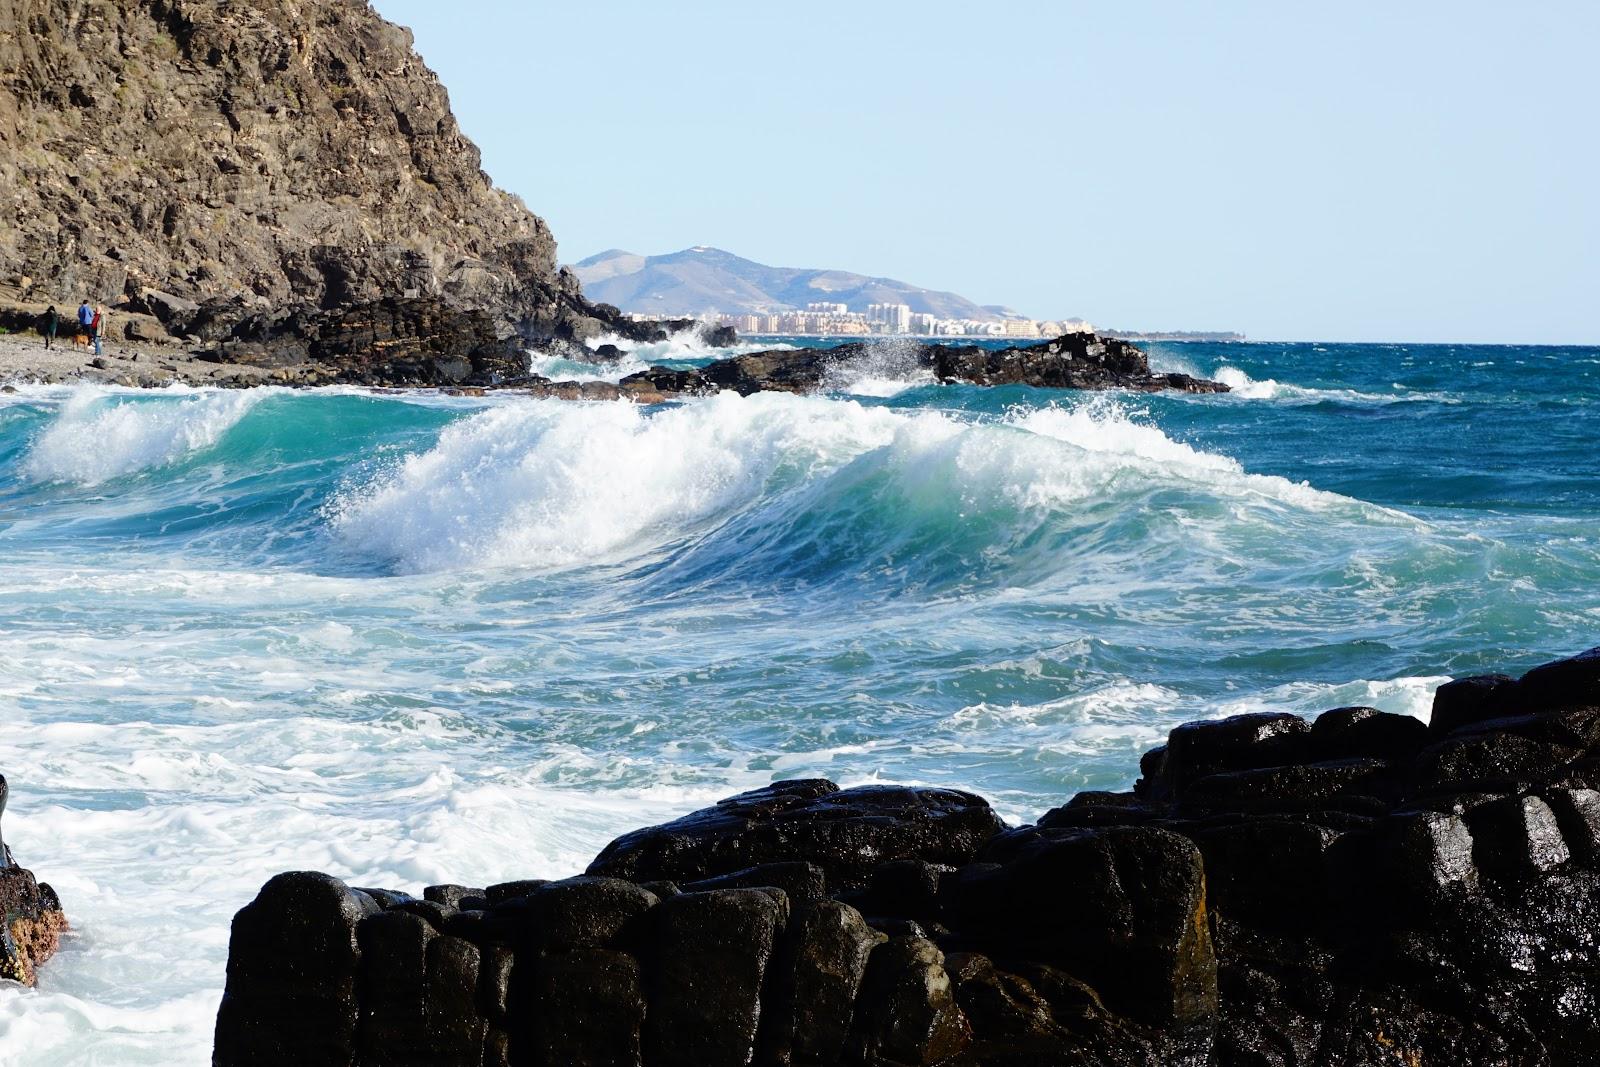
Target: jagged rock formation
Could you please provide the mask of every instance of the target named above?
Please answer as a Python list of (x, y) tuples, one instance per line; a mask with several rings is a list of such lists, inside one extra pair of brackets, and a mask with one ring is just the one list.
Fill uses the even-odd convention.
[[(557, 268), (554, 241), (546, 224), (482, 173), (477, 148), (459, 131), (443, 87), (413, 51), (410, 31), (382, 20), (364, 0), (111, 0), (0, 0), (0, 294), (41, 310), (46, 301), (70, 309), (83, 297), (159, 317), (173, 331), (207, 342), (225, 340), (243, 319), (256, 339), (296, 330), (322, 312), (337, 315), (384, 299), (436, 298), (416, 315), (390, 309), (411, 337), (439, 325), (442, 338), (474, 330), (475, 343), (637, 331), (614, 310), (584, 301), (575, 277)], [(488, 314), (489, 326), (440, 314), (440, 308)]]
[(1600, 648), (1523, 675), (1461, 679), (1438, 690), (1430, 724), (1368, 708), (1336, 708), (1313, 721), (1270, 712), (1181, 725), (1141, 761), (1142, 776), (1131, 793), (1083, 792), (1029, 826), (1007, 830), (981, 798), (955, 791), (882, 787), (841, 791), (826, 781), (783, 782), (612, 842), (582, 877), (472, 888), (433, 886), (418, 900), (392, 891), (352, 889), (322, 874), (275, 877), (235, 920), (214, 1061), (220, 1066), (290, 1062), (309, 1064), (987, 1065), (1200, 1064), (1432, 1065), (1589, 1064), (1600, 1056)]
[[(57, 895), (49, 885), (37, 882), (32, 872), (18, 866), (8, 847), (0, 839), (0, 979), (35, 985), (37, 968), (54, 954), (58, 947), (60, 935), (68, 926)], [(4, 776), (0, 776), (0, 816), (3, 816), (8, 794), (8, 785)]]
[[(948, 345), (916, 342), (890, 347), (896, 370), (928, 370), (937, 381), (992, 385), (1020, 384), (1048, 388), (1092, 389), (1125, 388), (1147, 391), (1228, 392), (1227, 386), (1181, 374), (1153, 374), (1144, 351), (1131, 344), (1089, 333), (1070, 333), (1042, 343), (993, 350), (974, 345)], [(642, 381), (660, 390), (693, 393), (730, 389), (746, 395), (760, 391), (810, 392), (825, 387), (840, 370), (856, 363), (880, 359), (880, 347), (868, 342), (852, 342), (832, 348), (770, 350), (724, 359), (697, 370), (681, 371), (655, 367), (623, 380), (623, 388)]]

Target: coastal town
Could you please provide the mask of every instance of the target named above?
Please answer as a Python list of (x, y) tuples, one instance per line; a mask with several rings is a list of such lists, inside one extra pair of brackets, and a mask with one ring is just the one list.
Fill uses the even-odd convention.
[[(930, 314), (914, 312), (908, 304), (870, 303), (864, 311), (852, 311), (845, 303), (811, 302), (803, 309), (780, 309), (761, 313), (727, 314), (709, 313), (701, 317), (707, 322), (732, 327), (742, 335), (833, 336), (872, 336), (977, 337), (1034, 339), (1081, 332), (1093, 332), (1093, 325), (1079, 318), (1044, 322), (1018, 317), (987, 320), (940, 318)], [(635, 314), (633, 318), (646, 321), (658, 316)]]

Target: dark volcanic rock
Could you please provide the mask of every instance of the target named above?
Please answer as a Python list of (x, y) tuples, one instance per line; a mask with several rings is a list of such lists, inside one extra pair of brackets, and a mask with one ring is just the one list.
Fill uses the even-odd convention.
[[(1126, 388), (1144, 391), (1227, 392), (1227, 386), (1178, 374), (1152, 374), (1145, 353), (1128, 342), (1077, 332), (1035, 345), (990, 350), (977, 346), (913, 342), (895, 350), (896, 363), (930, 372), (940, 382), (965, 382), (978, 385), (1027, 385), (1045, 388), (1090, 389)], [(650, 385), (663, 392), (696, 393), (728, 389), (746, 395), (763, 391), (804, 393), (822, 390), (852, 366), (875, 360), (882, 342), (853, 342), (826, 349), (784, 349), (750, 353), (719, 360), (695, 371), (677, 371), (656, 367), (627, 379)]]
[(970, 1026), (955, 999), (954, 988), (945, 967), (945, 957), (937, 946), (925, 938), (913, 935), (892, 938), (872, 952), (855, 1014), (853, 1041), (855, 1062), (890, 1065), (934, 1065), (948, 1063), (966, 1049), (972, 1038)]
[(907, 858), (960, 866), (1004, 826), (984, 799), (958, 791), (885, 786), (841, 791), (829, 781), (788, 781), (731, 798), (668, 824), (627, 834), (608, 845), (590, 866), (589, 873), (636, 880), (669, 879), (685, 883), (770, 862), (799, 859), (822, 870), (829, 891), (863, 888), (879, 863)]
[(216, 1063), (260, 1063), (293, 1051), (300, 1063), (752, 1064), (768, 1067), (1355, 1064), (1586, 1064), (1600, 1061), (1600, 745), (1592, 690), (1596, 656), (1585, 655), (1512, 679), (1465, 680), (1442, 688), (1431, 725), (1367, 708), (1338, 708), (1312, 722), (1273, 713), (1181, 725), (1143, 761), (1136, 792), (1082, 792), (1029, 827), (1007, 830), (980, 799), (953, 791), (878, 787), (842, 791), (826, 781), (782, 782), (613, 842), (583, 878), (488, 888), (433, 887), (422, 901), (389, 892), (356, 893), (318, 875), (277, 878), (236, 921)]
[(1431, 733), (1439, 735), (1448, 734), (1461, 727), (1481, 720), (1495, 718), (1508, 713), (1508, 698), (1515, 686), (1514, 680), (1507, 675), (1488, 675), (1457, 679), (1440, 686), (1435, 693), (1428, 727)]
[(277, 876), (264, 885), (257, 898), (238, 913), (233, 922), (225, 993), (219, 1010), (214, 1059), (219, 1064), (263, 1065), (285, 1063), (350, 1064), (356, 1061), (356, 1031), (361, 1009), (356, 990), (361, 951), (356, 929), (363, 919), (380, 911), (376, 902), (324, 874), (296, 871)]
[(1136, 786), (1135, 792), (1154, 799), (1179, 798), (1191, 782), (1218, 773), (1284, 765), (1302, 760), (1308, 751), (1311, 728), (1302, 718), (1285, 713), (1256, 713), (1215, 720), (1187, 723), (1171, 731), (1166, 745), (1150, 754), (1140, 763), (1144, 776)]
[(850, 1031), (857, 997), (871, 953), (887, 938), (871, 929), (855, 909), (833, 900), (822, 900), (800, 907), (791, 919), (787, 941), (773, 965), (772, 995), (764, 1005), (764, 1047), (757, 1061), (821, 1067), (841, 1062)]
[(1115, 1011), (1153, 1023), (1185, 1023), (1212, 1015), (1216, 1009), (1216, 964), (1210, 940), (1201, 852), (1188, 839), (1166, 830), (1147, 827), (1110, 827), (1102, 829), (1024, 831), (1014, 839), (995, 842), (953, 887), (959, 928), (1007, 954), (1051, 964), (1090, 983)]
[(650, 1005), (646, 1020), (646, 1059), (652, 1064), (710, 1067), (749, 1064), (756, 1047), (763, 984), (768, 964), (788, 918), (789, 904), (784, 894), (750, 888), (681, 894), (662, 903), (654, 915), (655, 929), (651, 955), (654, 960)]
[(636, 958), (624, 953), (598, 949), (579, 949), (568, 953), (540, 955), (524, 965), (530, 973), (524, 980), (526, 996), (516, 1003), (521, 1018), (526, 1021), (533, 1064), (641, 1064), (646, 1006), (641, 965)]
[[(31, 871), (18, 866), (10, 850), (0, 837), (0, 979), (32, 986), (36, 980), (37, 968), (57, 951), (60, 936), (68, 927), (59, 899), (50, 885), (38, 882)], [(3, 821), (9, 789), (5, 776), (0, 775), (0, 821)]]
[(612, 878), (579, 877), (543, 884), (525, 896), (500, 903), (495, 913), (513, 919), (517, 948), (534, 951), (561, 950), (583, 947), (612, 947), (624, 942), (631, 928), (657, 903), (657, 896), (636, 884)]

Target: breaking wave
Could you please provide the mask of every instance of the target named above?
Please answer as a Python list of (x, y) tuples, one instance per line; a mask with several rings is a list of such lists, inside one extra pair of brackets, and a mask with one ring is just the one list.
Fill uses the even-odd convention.
[(726, 394), (651, 413), (626, 403), (586, 404), (537, 399), (481, 412), (446, 428), (435, 444), (341, 494), (328, 506), (333, 525), (350, 546), (388, 560), (403, 572), (489, 566), (558, 569), (648, 557), (668, 545), (747, 557), (758, 540), (769, 565), (773, 554), (865, 560), (925, 536), (933, 559), (942, 543), (993, 555), (1050, 528), (1054, 544), (1106, 509), (1137, 508), (1157, 493), (1180, 493), (1180, 505), (1149, 523), (1151, 529), (1189, 520), (1207, 526), (1270, 527), (1297, 511), (1306, 524), (1341, 511), (1357, 522), (1412, 522), (1403, 516), (1276, 477), (1247, 474), (1236, 461), (1173, 440), (1108, 399), (973, 419), (937, 411), (899, 411), (832, 398)]
[(171, 389), (153, 395), (82, 387), (74, 390), (57, 416), (31, 446), (23, 466), (24, 475), (38, 482), (66, 482), (90, 486), (141, 471), (162, 467), (213, 446), (271, 391), (264, 389), (230, 391)]

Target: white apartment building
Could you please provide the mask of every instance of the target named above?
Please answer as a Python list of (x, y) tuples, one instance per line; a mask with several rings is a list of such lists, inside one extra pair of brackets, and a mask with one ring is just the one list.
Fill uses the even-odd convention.
[(866, 319), (869, 324), (878, 325), (883, 333), (909, 333), (911, 328), (911, 310), (907, 304), (868, 304)]

